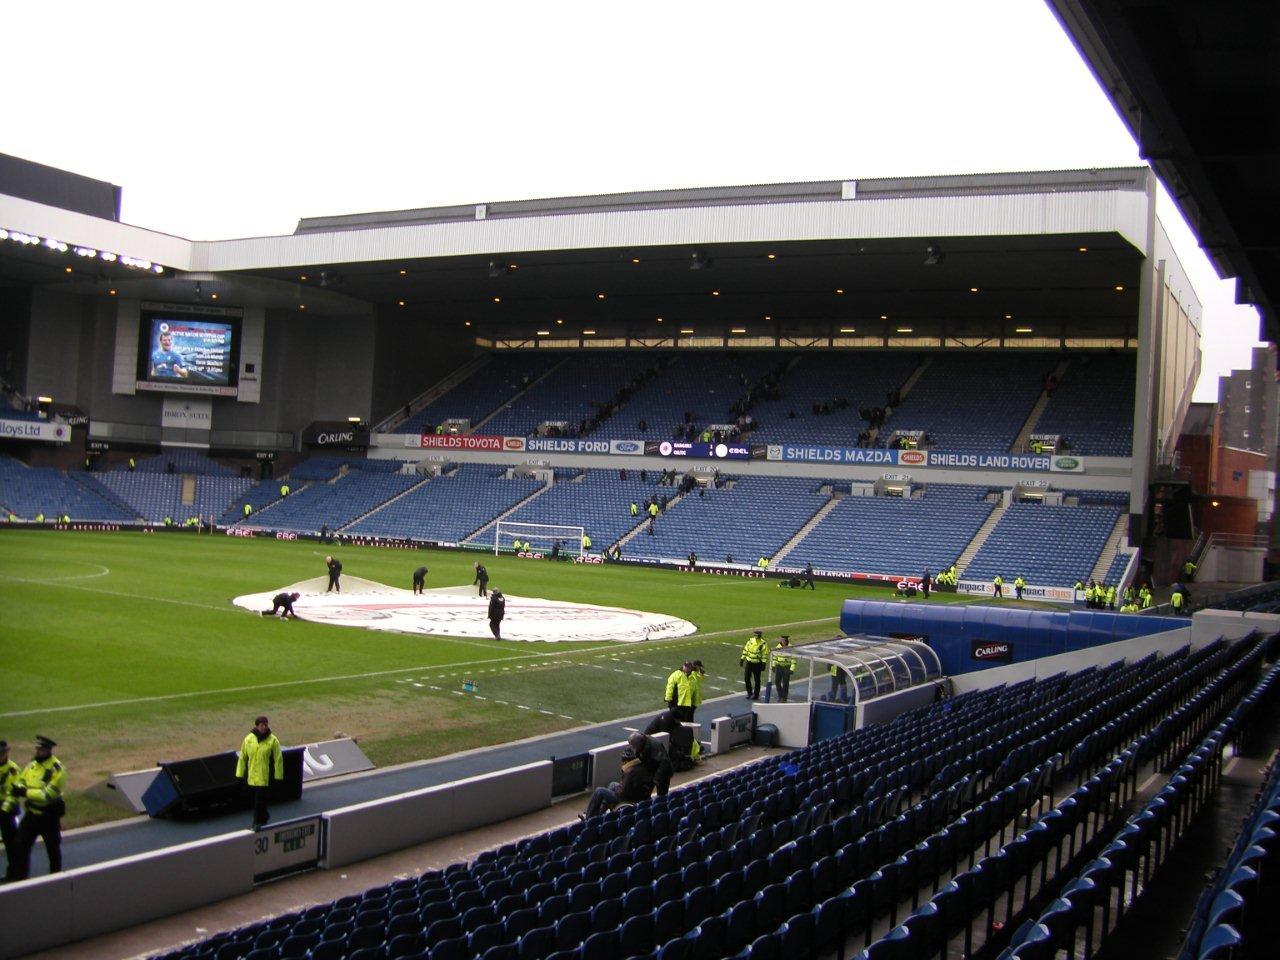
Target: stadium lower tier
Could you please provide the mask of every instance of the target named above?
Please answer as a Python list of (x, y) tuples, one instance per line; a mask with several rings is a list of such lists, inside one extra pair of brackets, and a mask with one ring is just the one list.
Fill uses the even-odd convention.
[[(1274, 673), (1254, 687), (1267, 643), (1250, 637), (1230, 647), (1223, 643), (975, 691), (698, 782), (679, 790), (487, 851), (479, 857), (225, 933), (164, 955), (163, 960), (308, 957), (314, 960), (391, 960), (395, 958), (541, 960), (841, 957), (994, 957), (1013, 940), (1008, 957), (1055, 957), (1060, 948), (1072, 955), (1082, 923), (1091, 948), (1098, 889), (1121, 891), (1114, 916), (1105, 900), (1101, 935), (1145, 894), (1146, 884), (1215, 786), (1223, 748), (1274, 683)], [(1140, 778), (1178, 771), (1140, 813), (1127, 816)], [(1050, 941), (1051, 951), (1025, 945)], [(1075, 883), (1083, 870), (1096, 879)]]
[(1112, 535), (1124, 508), (1109, 495), (1064, 490), (1064, 505), (1012, 503), (994, 521), (1005, 491), (983, 486), (943, 484), (916, 486), (909, 497), (852, 495), (847, 482), (803, 478), (724, 476), (702, 483), (652, 471), (597, 469), (542, 472), (539, 479), (516, 467), (493, 464), (448, 464), (439, 476), (420, 475), (398, 461), (318, 458), (301, 463), (284, 479), (257, 483), (234, 477), (120, 471), (81, 474), (30, 468), (11, 460), (0, 461), (0, 509), (22, 521), (70, 515), (72, 520), (161, 523), (167, 517), (180, 524), (191, 516), (218, 516), (221, 524), (249, 530), (384, 538), (494, 548), (496, 522), (585, 529), (595, 553), (618, 551), (623, 559), (683, 563), (694, 553), (701, 563), (757, 565), (763, 557), (771, 569), (802, 570), (808, 565), (825, 574), (912, 577), (949, 568), (981, 537), (976, 554), (960, 571), (962, 579), (989, 580), (998, 574), (1010, 583), (1019, 576), (1036, 586), (1070, 586), (1100, 566), (1105, 574), (1126, 569)]

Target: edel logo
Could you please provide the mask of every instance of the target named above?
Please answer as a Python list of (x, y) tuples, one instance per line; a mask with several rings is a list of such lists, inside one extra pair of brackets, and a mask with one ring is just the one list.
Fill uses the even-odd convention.
[(524, 450), (524, 442), (523, 438), (515, 437), (505, 437), (503, 441), (504, 448), (508, 450)]
[(636, 452), (640, 450), (641, 446), (638, 442), (624, 440), (614, 442), (614, 448), (620, 452), (627, 453)]
[(1012, 661), (1013, 655), (1012, 644), (1008, 642), (973, 641), (972, 650), (972, 658), (979, 661), (1001, 661), (1005, 662)]
[(910, 465), (924, 465), (927, 461), (927, 454), (920, 451), (907, 450), (899, 453), (898, 459), (901, 464)]

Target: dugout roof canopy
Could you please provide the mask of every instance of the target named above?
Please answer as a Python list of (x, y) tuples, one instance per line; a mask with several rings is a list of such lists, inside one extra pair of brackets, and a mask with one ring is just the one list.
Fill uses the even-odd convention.
[[(462, 326), (487, 339), (547, 336), (671, 336), (684, 332), (784, 335), (825, 326), (826, 333), (974, 337), (1023, 336), (1027, 346), (1056, 346), (1055, 336), (1135, 338), (1138, 312), (1138, 279), (1148, 223), (1150, 174), (1146, 167), (718, 187), (481, 204), (303, 219), (293, 235), (196, 243), (33, 201), (0, 186), (0, 228), (131, 254), (164, 266), (162, 275), (135, 276), (35, 246), (0, 243), (0, 283), (60, 286), (81, 293), (192, 303), (220, 291), (219, 303), (362, 317), (376, 311), (431, 325)], [(1157, 256), (1169, 263), (1169, 284), (1197, 322), (1200, 305), (1157, 224)]]
[[(845, 675), (850, 703), (854, 705), (893, 692), (940, 679), (942, 674), (939, 658), (927, 644), (919, 641), (867, 635), (857, 635), (798, 646), (789, 651), (797, 661), (799, 675), (810, 674), (810, 699), (820, 699), (821, 693), (813, 688), (815, 682), (828, 675), (833, 666)], [(810, 669), (804, 669), (806, 660)]]

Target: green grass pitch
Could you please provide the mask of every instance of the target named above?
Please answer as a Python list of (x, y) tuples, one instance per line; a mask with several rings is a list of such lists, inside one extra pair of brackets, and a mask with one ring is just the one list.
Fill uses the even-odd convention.
[[(72, 780), (69, 827), (122, 815), (86, 791), (109, 774), (235, 747), (258, 713), (266, 713), (285, 744), (325, 739), (337, 733), (355, 736), (374, 763), (384, 766), (661, 709), (663, 680), (682, 660), (700, 658), (708, 665), (707, 699), (740, 690), (737, 656), (750, 628), (762, 626), (771, 642), (784, 631), (800, 642), (837, 635), (840, 602), (850, 596), (889, 598), (889, 590), (819, 582), (816, 591), (779, 589), (776, 581), (715, 577), (628, 566), (582, 565), (487, 557), (493, 585), (510, 594), (628, 607), (681, 616), (698, 625), (694, 637), (646, 643), (514, 643), (398, 634), (259, 617), (231, 605), (231, 598), (324, 575), (323, 554), (331, 548), (344, 562), (344, 574), (408, 588), (413, 567), (429, 565), (428, 588), (471, 583), (474, 553), (338, 546), (214, 535), (6, 531), (0, 537), (0, 656), (6, 681), (0, 700), (0, 738), (9, 740), (20, 760), (36, 733), (54, 737)], [(462, 679), (475, 679), (480, 697), (462, 692)]]

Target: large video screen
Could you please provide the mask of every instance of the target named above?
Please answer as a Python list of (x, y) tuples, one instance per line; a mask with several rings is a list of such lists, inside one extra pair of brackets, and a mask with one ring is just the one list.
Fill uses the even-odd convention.
[(142, 318), (139, 359), (139, 386), (154, 385), (160, 390), (186, 387), (233, 387), (236, 381), (238, 350), (238, 321), (217, 319), (195, 319), (176, 314), (144, 314)]

